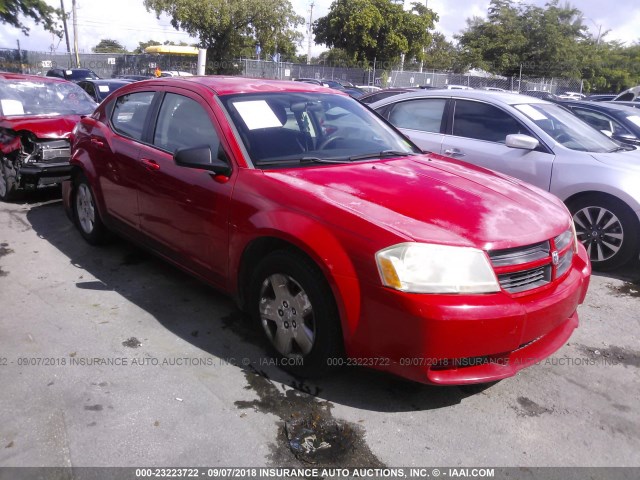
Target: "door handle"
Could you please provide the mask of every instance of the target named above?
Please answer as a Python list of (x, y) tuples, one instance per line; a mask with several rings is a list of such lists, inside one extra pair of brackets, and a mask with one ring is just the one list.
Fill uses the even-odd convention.
[(453, 149), (448, 149), (444, 151), (444, 153), (446, 156), (455, 157), (463, 157), (467, 155), (456, 148), (451, 148)]
[(142, 164), (149, 170), (152, 171), (156, 171), (160, 170), (160, 166), (156, 161), (149, 159), (143, 159), (145, 158), (141, 159)]
[(94, 137), (92, 137), (90, 141), (91, 143), (97, 147), (104, 148), (105, 145), (103, 141), (98, 139)]

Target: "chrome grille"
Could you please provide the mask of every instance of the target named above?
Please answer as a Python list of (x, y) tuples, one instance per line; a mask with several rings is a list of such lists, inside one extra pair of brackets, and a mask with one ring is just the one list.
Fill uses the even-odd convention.
[(509, 266), (517, 265), (527, 263), (532, 261), (541, 260), (549, 257), (550, 253), (550, 241), (546, 241), (527, 246), (490, 251), (489, 256), (494, 267)]
[(507, 291), (513, 293), (517, 293), (539, 287), (551, 282), (552, 270), (551, 265), (545, 265), (543, 266), (527, 270), (502, 274), (498, 275), (498, 280), (502, 288)]

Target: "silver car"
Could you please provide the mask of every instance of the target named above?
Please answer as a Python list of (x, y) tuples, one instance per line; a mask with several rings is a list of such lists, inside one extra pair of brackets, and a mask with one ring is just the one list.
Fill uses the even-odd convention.
[(623, 147), (558, 105), (529, 96), (487, 91), (440, 91), (413, 91), (384, 99), (369, 105), (408, 136), (420, 148), (511, 175), (552, 193), (564, 201), (573, 215), (578, 237), (587, 248), (594, 268), (604, 270), (617, 268), (637, 256), (640, 243), (640, 151), (631, 146)]

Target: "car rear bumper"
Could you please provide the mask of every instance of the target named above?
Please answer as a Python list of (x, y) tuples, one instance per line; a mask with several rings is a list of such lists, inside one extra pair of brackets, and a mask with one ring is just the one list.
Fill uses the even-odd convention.
[(377, 358), (368, 365), (420, 382), (445, 385), (491, 382), (515, 375), (519, 370), (543, 360), (561, 348), (578, 324), (577, 306), (584, 301), (589, 282), (591, 267), (583, 247), (579, 245), (579, 254), (574, 256), (573, 266), (564, 278), (542, 290), (529, 295), (513, 296), (503, 292), (483, 295), (433, 295), (409, 294), (381, 287), (369, 287), (369, 292), (363, 292), (361, 327), (354, 337), (349, 353), (352, 358)]

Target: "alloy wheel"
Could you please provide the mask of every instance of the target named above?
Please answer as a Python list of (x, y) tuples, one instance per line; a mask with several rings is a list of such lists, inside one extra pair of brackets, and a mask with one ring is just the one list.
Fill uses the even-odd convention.
[(82, 229), (85, 233), (90, 234), (93, 232), (95, 221), (95, 209), (91, 192), (87, 185), (83, 183), (78, 186), (76, 197), (76, 208), (78, 220)]
[(264, 280), (260, 289), (259, 306), (260, 319), (266, 335), (276, 350), (285, 357), (298, 357), (308, 355), (313, 348), (316, 338), (316, 328), (313, 307), (307, 294), (296, 280), (285, 274), (276, 273), (271, 275)]
[(573, 216), (578, 238), (584, 245), (590, 258), (593, 262), (602, 262), (610, 259), (616, 255), (622, 247), (624, 236), (624, 232), (622, 224), (618, 217), (612, 212), (604, 207), (596, 206), (587, 206), (577, 211)]

